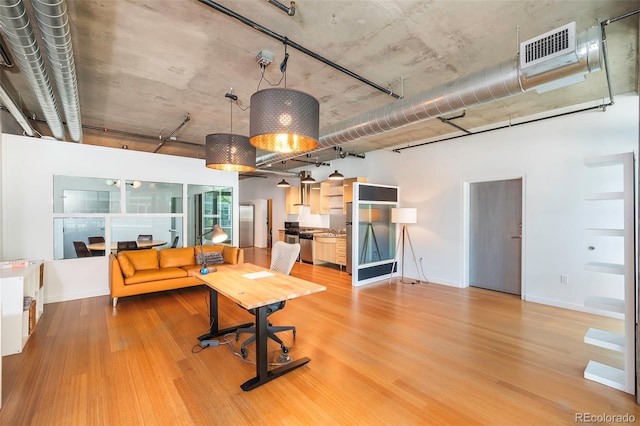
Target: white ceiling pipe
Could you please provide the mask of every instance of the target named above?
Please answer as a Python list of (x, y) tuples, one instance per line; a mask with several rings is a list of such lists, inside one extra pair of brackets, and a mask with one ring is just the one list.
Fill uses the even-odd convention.
[(65, 116), (70, 138), (76, 142), (81, 142), (83, 138), (80, 107), (74, 58), (66, 4), (63, 0), (32, 0), (36, 18), (45, 44), (44, 48), (47, 53), (53, 78)]
[[(559, 82), (569, 77), (587, 74), (601, 69), (602, 40), (600, 28), (596, 26), (579, 35), (576, 52), (578, 59), (576, 63), (556, 68), (528, 78), (522, 74), (517, 57), (483, 69), (477, 72), (453, 81), (427, 90), (341, 122), (321, 131), (319, 146), (313, 151), (319, 151), (362, 138), (378, 134), (422, 121), (457, 112), (540, 88), (554, 82)], [(258, 168), (266, 164), (295, 158), (300, 155), (271, 153), (258, 157), (256, 162)]]
[(63, 140), (65, 136), (65, 131), (45, 66), (44, 61), (37, 44), (35, 35), (24, 6), (21, 0), (0, 0), (0, 25), (8, 45), (11, 50), (19, 68), (24, 75), (35, 95), (42, 110), (48, 125), (56, 139)]
[(15, 102), (11, 97), (2, 84), (0, 82), (0, 100), (14, 118), (18, 124), (22, 127), (26, 135), (33, 137), (35, 135), (35, 131), (29, 123), (27, 119)]

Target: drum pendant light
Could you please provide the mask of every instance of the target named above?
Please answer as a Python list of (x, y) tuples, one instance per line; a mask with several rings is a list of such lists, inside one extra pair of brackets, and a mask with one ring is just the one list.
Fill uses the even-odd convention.
[(301, 91), (284, 88), (267, 88), (254, 93), (251, 98), (250, 121), (250, 143), (257, 148), (268, 151), (286, 153), (293, 153), (304, 152), (314, 149), (318, 146), (319, 132), (319, 102), (313, 97)]
[(220, 133), (210, 134), (206, 136), (206, 167), (226, 171), (247, 172), (255, 170), (256, 166), (256, 149), (250, 142), (248, 137), (240, 135), (233, 134), (233, 122), (232, 117), (233, 101), (237, 100), (237, 96), (228, 93), (224, 96), (230, 98), (231, 133)]

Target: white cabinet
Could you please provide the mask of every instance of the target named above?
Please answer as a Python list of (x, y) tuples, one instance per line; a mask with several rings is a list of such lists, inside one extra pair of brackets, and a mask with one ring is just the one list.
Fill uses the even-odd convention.
[[(2, 356), (15, 354), (21, 352), (36, 324), (43, 312), (43, 269), (44, 265), (42, 261), (30, 261), (27, 266), (18, 268), (0, 269), (0, 296), (2, 317), (0, 338)], [(25, 300), (31, 300), (32, 304), (25, 306)]]
[(620, 262), (607, 259), (599, 262), (598, 257), (609, 255), (590, 242), (589, 248), (592, 252), (593, 261), (586, 263), (585, 270), (597, 274), (612, 274), (620, 277), (621, 288), (615, 289), (617, 293), (623, 294), (623, 298), (613, 298), (601, 295), (586, 297), (585, 306), (618, 314), (622, 316), (624, 324), (624, 334), (594, 328), (590, 328), (584, 336), (585, 343), (622, 353), (624, 361), (623, 369), (592, 360), (588, 364), (584, 372), (584, 377), (631, 394), (635, 394), (635, 266), (634, 233), (634, 164), (633, 152), (585, 159), (585, 165), (591, 168), (616, 167), (610, 171), (619, 173), (621, 186), (613, 190), (588, 194), (586, 198), (590, 208), (594, 210), (601, 208), (615, 214), (601, 215), (607, 221), (611, 222), (614, 226), (608, 227), (599, 222), (596, 227), (586, 229), (586, 234), (589, 241), (599, 240), (606, 244), (608, 239), (620, 254)]

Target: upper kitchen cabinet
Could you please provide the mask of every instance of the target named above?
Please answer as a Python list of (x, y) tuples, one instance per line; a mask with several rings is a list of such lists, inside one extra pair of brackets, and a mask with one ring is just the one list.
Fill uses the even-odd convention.
[(315, 183), (310, 185), (310, 192), (309, 196), (310, 200), (310, 214), (321, 214), (321, 183)]
[(346, 203), (353, 201), (353, 182), (367, 182), (366, 178), (360, 177), (350, 178), (341, 181), (333, 181), (329, 180), (321, 182), (320, 199), (320, 214), (346, 214)]
[(285, 204), (286, 214), (300, 214), (300, 187), (291, 186), (286, 188), (285, 200)]

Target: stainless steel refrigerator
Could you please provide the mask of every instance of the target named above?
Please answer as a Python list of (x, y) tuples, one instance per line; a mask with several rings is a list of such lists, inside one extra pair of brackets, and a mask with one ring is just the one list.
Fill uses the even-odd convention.
[(254, 206), (249, 204), (244, 204), (239, 206), (240, 211), (239, 216), (239, 247), (250, 247), (254, 246)]

